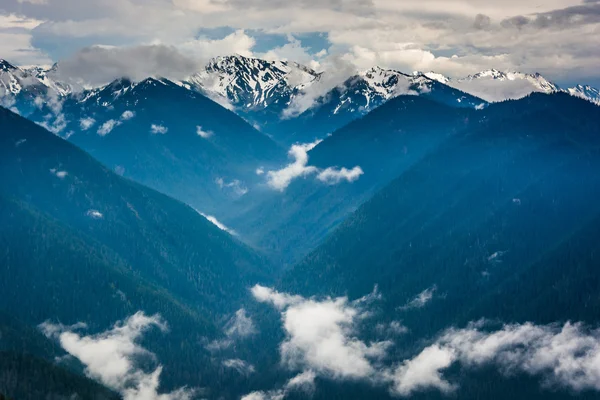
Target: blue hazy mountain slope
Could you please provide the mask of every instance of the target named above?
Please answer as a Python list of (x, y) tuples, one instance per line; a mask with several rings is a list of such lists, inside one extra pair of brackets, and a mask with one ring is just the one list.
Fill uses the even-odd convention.
[[(496, 104), (477, 116), (469, 128), (451, 138), (400, 176), (363, 205), (350, 217), (316, 250), (286, 275), (282, 282), (284, 288), (307, 294), (321, 293), (358, 295), (378, 284), (391, 308), (401, 306), (414, 296), (416, 288), (426, 288), (436, 285), (446, 298), (432, 305), (430, 312), (405, 314), (406, 321), (415, 322), (414, 333), (430, 334), (463, 316), (475, 317), (468, 313), (480, 299), (512, 303), (516, 298), (503, 298), (502, 283), (530, 274), (527, 285), (537, 286), (546, 296), (554, 292), (556, 305), (563, 301), (570, 305), (586, 291), (596, 290), (597, 279), (589, 280), (595, 264), (587, 257), (594, 244), (584, 240), (586, 232), (593, 231), (600, 215), (600, 207), (595, 200), (600, 191), (600, 179), (595, 172), (599, 165), (599, 127), (592, 122), (600, 118), (600, 109), (583, 101), (561, 94), (551, 95), (533, 95), (521, 100)], [(535, 320), (574, 318), (591, 321), (600, 304), (596, 301), (572, 309), (569, 315), (559, 306), (518, 315)], [(552, 274), (542, 268), (540, 262), (560, 259), (568, 261)], [(498, 309), (481, 307), (479, 312), (495, 314)], [(575, 252), (569, 249), (574, 243), (581, 247)], [(537, 285), (541, 279), (556, 284)], [(533, 291), (522, 291), (521, 296), (533, 295)], [(568, 277), (570, 284), (557, 285)]]
[[(285, 151), (269, 138), (255, 129), (235, 114), (199, 93), (187, 89), (167, 80), (149, 78), (136, 84), (126, 79), (118, 80), (105, 87), (68, 96), (62, 103), (61, 114), (67, 122), (60, 134), (118, 173), (188, 203), (205, 213), (219, 215), (219, 211), (231, 201), (240, 197), (256, 179), (255, 169), (261, 166), (268, 167), (285, 161)], [(43, 122), (48, 110), (41, 109), (29, 117), (35, 121)], [(218, 183), (238, 182), (234, 189), (224, 187)]]
[(170, 323), (169, 335), (153, 337), (146, 346), (157, 355), (165, 367), (163, 375), (165, 387), (188, 385), (226, 391), (227, 382), (219, 379), (220, 374), (212, 368), (209, 354), (204, 347), (205, 341), (223, 334), (217, 326), (223, 316), (236, 310), (239, 302), (247, 296), (247, 286), (260, 281), (268, 281), (270, 266), (264, 259), (182, 203), (117, 175), (78, 148), (29, 121), (4, 109), (0, 109), (0, 147), (2, 154), (0, 168), (3, 178), (0, 188), (0, 245), (2, 249), (0, 291), (3, 295), (2, 311), (34, 327), (48, 318), (70, 324), (84, 320), (93, 329), (102, 329), (140, 310), (150, 314), (158, 312)]
[[(559, 95), (533, 95), (521, 100), (494, 105), (471, 122), (469, 128), (455, 135), (402, 174), (363, 205), (303, 261), (286, 274), (278, 287), (283, 291), (311, 296), (318, 295), (360, 297), (378, 287), (381, 305), (378, 322), (388, 323), (400, 319), (407, 330), (403, 335), (402, 345), (392, 357), (402, 359), (410, 349), (452, 327), (460, 328), (483, 318), (501, 323), (561, 324), (567, 321), (579, 321), (595, 326), (600, 308), (600, 280), (597, 275), (597, 238), (600, 231), (600, 206), (596, 200), (600, 194), (600, 130), (594, 122), (600, 119), (600, 109), (584, 101)], [(513, 374), (509, 377), (487, 369), (465, 373), (458, 369), (447, 372), (460, 378), (460, 387), (455, 395), (462, 399), (504, 399), (508, 397), (520, 399), (599, 398), (594, 392), (574, 392), (558, 388), (549, 389), (536, 379)], [(335, 386), (328, 388), (340, 398), (354, 398), (352, 384)], [(443, 394), (426, 392), (413, 398), (444, 398)], [(328, 398), (322, 393), (315, 398)]]
[(333, 185), (321, 182), (314, 178), (300, 179), (293, 182), (281, 193), (276, 192), (271, 196), (255, 198), (251, 192), (239, 207), (240, 213), (228, 219), (246, 240), (287, 264), (292, 264), (311, 250), (348, 215), (380, 188), (418, 161), (442, 142), (465, 127), (470, 110), (452, 107), (422, 97), (412, 96), (400, 96), (395, 98), (363, 117), (336, 131), (308, 153), (310, 165), (324, 169), (331, 166), (351, 168), (358, 165), (365, 172), (354, 182), (343, 182)]

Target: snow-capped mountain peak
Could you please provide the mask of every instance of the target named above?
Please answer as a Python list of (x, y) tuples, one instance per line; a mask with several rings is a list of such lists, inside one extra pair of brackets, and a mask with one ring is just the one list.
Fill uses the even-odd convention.
[(208, 63), (203, 71), (193, 75), (182, 84), (199, 90), (214, 98), (215, 95), (226, 99), (235, 106), (250, 109), (263, 109), (272, 104), (282, 102), (287, 104), (292, 93), (305, 87), (317, 79), (319, 74), (307, 67), (294, 62), (282, 61), (270, 61), (238, 55), (216, 57)]
[(574, 87), (566, 89), (566, 91), (573, 96), (579, 97), (585, 99), (594, 103), (600, 106), (600, 90), (596, 88), (592, 87), (588, 85), (577, 85)]
[(538, 73), (529, 74), (525, 73), (510, 71), (505, 72), (494, 69), (489, 69), (467, 77), (457, 80), (460, 82), (480, 80), (515, 81), (525, 81), (522, 83), (528, 83), (539, 91), (549, 93), (555, 92), (559, 90), (558, 86), (546, 79)]
[(415, 76), (424, 76), (431, 80), (436, 81), (443, 84), (449, 84), (451, 80), (452, 79), (442, 74), (434, 72), (435, 71), (423, 72), (417, 71), (412, 74)]
[(17, 67), (16, 67), (7, 61), (3, 59), (0, 59), (0, 71), (9, 71), (17, 69)]
[(27, 72), (34, 76), (43, 84), (57, 93), (61, 96), (64, 96), (74, 91), (72, 86), (66, 83), (60, 81), (56, 79), (58, 68), (58, 64), (56, 63), (50, 67), (46, 66), (34, 66), (24, 69)]

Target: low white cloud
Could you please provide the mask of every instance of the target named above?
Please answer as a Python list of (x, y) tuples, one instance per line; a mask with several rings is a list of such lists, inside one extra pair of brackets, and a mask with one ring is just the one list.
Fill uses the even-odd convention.
[(392, 376), (393, 384), (392, 393), (402, 396), (408, 396), (418, 390), (435, 388), (448, 393), (458, 386), (444, 378), (443, 371), (455, 363), (469, 369), (487, 366), (497, 367), (500, 372), (510, 376), (521, 373), (541, 378), (542, 385), (551, 388), (564, 388), (578, 392), (588, 390), (600, 391), (600, 331), (587, 329), (581, 324), (566, 323), (562, 326), (550, 325), (536, 325), (531, 323), (507, 325), (496, 331), (485, 331), (483, 323), (475, 323), (464, 329), (449, 329), (433, 344), (425, 349), (414, 358), (404, 362), (397, 367)]
[(295, 295), (291, 295), (286, 293), (282, 293), (270, 288), (259, 285), (255, 285), (251, 290), (252, 295), (257, 301), (265, 303), (271, 303), (277, 308), (281, 310), (291, 305), (299, 304), (305, 300), (302, 296)]
[(142, 359), (152, 360), (155, 356), (138, 344), (144, 333), (153, 327), (158, 327), (162, 332), (167, 332), (167, 325), (158, 315), (146, 316), (143, 312), (139, 312), (124, 321), (116, 323), (111, 329), (101, 333), (85, 336), (75, 331), (86, 326), (82, 324), (68, 327), (47, 322), (40, 325), (40, 329), (49, 337), (57, 339), (65, 351), (80, 361), (85, 367), (85, 372), (87, 376), (120, 393), (124, 400), (190, 400), (193, 396), (193, 391), (183, 388), (170, 393), (158, 394), (159, 381), (162, 370), (160, 365), (151, 372), (146, 372), (137, 364)]
[(433, 299), (434, 295), (437, 290), (437, 286), (433, 285), (432, 287), (426, 289), (420, 293), (414, 298), (405, 304), (406, 305), (400, 307), (400, 310), (406, 310), (422, 308), (426, 306)]
[(425, 349), (413, 359), (403, 362), (395, 371), (391, 377), (393, 384), (391, 392), (397, 395), (405, 397), (409, 396), (418, 390), (437, 389), (445, 393), (451, 392), (455, 387), (451, 384), (443, 379), (441, 371), (451, 365), (453, 361), (453, 353), (436, 345), (434, 345)]
[(356, 324), (368, 315), (361, 307), (362, 301), (351, 302), (345, 297), (335, 299), (327, 298), (320, 301), (282, 293), (256, 284), (251, 291), (255, 299), (260, 302), (270, 303), (280, 310), (286, 338), (280, 346), (282, 364), (293, 370), (313, 371), (333, 378), (348, 379), (369, 379), (377, 373), (373, 362), (384, 356), (391, 342), (379, 342), (367, 343), (356, 337)]
[(104, 123), (100, 126), (97, 132), (100, 136), (105, 136), (111, 132), (116, 127), (122, 124), (120, 123), (122, 122), (112, 119), (110, 119)]
[(306, 176), (311, 174), (317, 172), (317, 168), (313, 166), (307, 166), (308, 162), (308, 151), (311, 150), (321, 142), (321, 140), (314, 141), (316, 142), (305, 144), (293, 144), (288, 153), (289, 156), (294, 159), (294, 162), (279, 170), (273, 171), (268, 171), (267, 176), (267, 182), (269, 186), (276, 190), (283, 191), (287, 188), (294, 179)]
[(211, 131), (205, 130), (200, 126), (198, 126), (197, 125), (196, 130), (197, 135), (205, 139), (207, 139), (213, 136), (215, 134)]
[(100, 211), (92, 209), (91, 209), (86, 212), (86, 214), (87, 216), (93, 219), (102, 219), (104, 216)]
[(257, 176), (258, 174), (259, 176), (264, 174), (265, 172), (263, 167), (258, 167), (260, 168), (257, 168), (255, 172)]
[(255, 372), (254, 366), (243, 360), (239, 359), (229, 359), (223, 361), (222, 365), (228, 368), (235, 369), (239, 373), (243, 375), (249, 375)]
[(80, 129), (83, 131), (85, 131), (89, 129), (95, 125), (96, 121), (94, 118), (88, 117), (83, 117), (85, 118), (81, 118), (79, 122), (80, 124)]
[[(409, 397), (418, 392), (434, 390), (449, 394), (457, 390), (461, 384), (445, 376), (445, 371), (456, 364), (466, 372), (480, 368), (494, 368), (508, 377), (524, 374), (539, 378), (543, 389), (565, 389), (576, 392), (589, 391), (600, 391), (600, 329), (592, 330), (579, 323), (567, 323), (563, 325), (536, 325), (531, 323), (506, 325), (497, 330), (489, 329), (490, 325), (485, 320), (470, 324), (464, 329), (448, 328), (413, 357), (391, 364), (385, 362), (392, 342), (384, 341), (366, 343), (359, 338), (361, 321), (374, 315), (366, 308), (382, 297), (378, 292), (351, 302), (345, 297), (335, 299), (327, 298), (320, 300), (282, 293), (270, 288), (257, 285), (251, 289), (254, 298), (259, 302), (272, 304), (280, 312), (285, 338), (280, 345), (281, 364), (292, 370), (302, 370), (302, 374), (290, 380), (283, 388), (265, 392), (253, 392), (244, 399), (283, 399), (294, 384), (303, 382), (314, 390), (314, 381), (317, 376), (342, 380), (361, 380), (376, 386), (388, 387), (391, 394), (400, 397)], [(378, 324), (377, 332), (398, 335), (408, 330), (397, 320), (388, 325)]]
[(134, 118), (135, 114), (136, 113), (130, 110), (127, 110), (123, 112), (120, 118), (123, 121), (129, 120), (133, 118)]
[(344, 180), (349, 182), (353, 182), (359, 179), (364, 173), (361, 167), (357, 166), (349, 170), (350, 169), (345, 168), (338, 169), (330, 167), (322, 171), (317, 175), (317, 179), (325, 183), (330, 185), (334, 185), (339, 183)]
[[(343, 181), (352, 182), (356, 181), (364, 172), (360, 166), (356, 166), (352, 169), (348, 169), (344, 167), (340, 169), (332, 167), (321, 170), (317, 167), (308, 165), (309, 161), (308, 152), (317, 146), (323, 140), (316, 140), (315, 142), (303, 144), (293, 144), (288, 152), (288, 156), (295, 161), (278, 170), (272, 170), (267, 172), (267, 185), (273, 189), (283, 192), (295, 179), (315, 174), (318, 180), (332, 186)], [(260, 168), (255, 171), (259, 176), (264, 173), (264, 169)]]
[(51, 169), (50, 168), (50, 172), (58, 178), (62, 180), (63, 179), (68, 175), (68, 172), (63, 170), (59, 170), (55, 168)]
[(168, 132), (168, 128), (162, 125), (156, 124), (151, 124), (150, 131), (153, 134), (165, 134)]
[[(552, 84), (547, 83), (546, 91), (535, 78), (526, 75), (507, 73), (506, 78), (500, 79), (495, 79), (491, 77), (485, 77), (474, 79), (464, 79), (451, 81), (449, 85), (467, 93), (471, 94), (489, 102), (497, 102), (509, 99), (520, 99), (534, 92), (552, 92)], [(538, 79), (543, 80), (543, 78)]]

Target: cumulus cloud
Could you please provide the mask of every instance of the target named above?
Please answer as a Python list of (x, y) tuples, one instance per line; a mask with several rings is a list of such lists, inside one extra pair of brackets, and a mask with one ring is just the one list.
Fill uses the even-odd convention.
[(117, 323), (110, 329), (102, 333), (85, 336), (75, 331), (86, 326), (82, 324), (68, 327), (47, 322), (40, 325), (40, 329), (49, 337), (57, 339), (63, 349), (72, 356), (78, 359), (85, 367), (85, 372), (87, 376), (98, 381), (121, 394), (125, 400), (188, 400), (192, 398), (194, 391), (182, 388), (170, 393), (158, 394), (159, 381), (162, 370), (161, 366), (156, 367), (152, 372), (147, 372), (139, 366), (139, 361), (145, 359), (150, 360), (154, 359), (154, 355), (139, 345), (140, 340), (145, 332), (154, 327), (166, 333), (167, 325), (158, 315), (148, 316), (141, 311), (123, 321)]
[(158, 124), (151, 124), (150, 131), (153, 134), (165, 134), (168, 132), (168, 128), (162, 125)]
[(349, 182), (353, 182), (359, 179), (360, 176), (364, 174), (363, 170), (358, 166), (357, 166), (349, 170), (346, 168), (337, 169), (332, 167), (330, 167), (322, 171), (317, 175), (317, 179), (321, 181), (330, 185), (334, 185), (340, 183), (343, 179)]
[(122, 124), (121, 123), (121, 122), (117, 120), (111, 119), (102, 124), (98, 129), (97, 131), (98, 135), (103, 136), (105, 136), (111, 132), (116, 127)]
[(400, 307), (400, 310), (406, 310), (422, 308), (426, 306), (433, 298), (437, 290), (437, 286), (433, 285), (432, 287), (426, 289), (420, 293), (414, 298), (408, 302), (403, 306)]

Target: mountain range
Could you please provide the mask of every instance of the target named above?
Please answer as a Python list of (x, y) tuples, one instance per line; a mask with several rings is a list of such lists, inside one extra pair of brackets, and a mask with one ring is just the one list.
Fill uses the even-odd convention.
[[(333, 83), (328, 77), (328, 71), (318, 72), (297, 63), (285, 61), (270, 61), (235, 55), (214, 58), (200, 71), (175, 83), (190, 90), (199, 92), (235, 112), (257, 128), (286, 144), (322, 136), (339, 128), (358, 116), (363, 115), (397, 95), (409, 93), (436, 97), (438, 101), (457, 104), (467, 107), (482, 107), (485, 103), (521, 98), (532, 92), (550, 93), (563, 91), (600, 105), (599, 89), (581, 85), (563, 89), (538, 74), (528, 74), (490, 69), (464, 78), (452, 79), (434, 72), (404, 74), (398, 71), (374, 67)], [(2, 60), (0, 98), (6, 106), (14, 106), (26, 115), (35, 107), (34, 100), (41, 95), (62, 98), (84, 89), (80, 85), (68, 84), (59, 72), (61, 66), (57, 63), (49, 69), (34, 67), (22, 69)], [(316, 131), (311, 137), (303, 133), (308, 130)]]
[(199, 72), (179, 81), (152, 76), (137, 82), (123, 77), (100, 87), (82, 87), (61, 76), (60, 66), (19, 68), (3, 60), (0, 64), (0, 304), (0, 398), (21, 399), (227, 400), (340, 399), (600, 399), (599, 275), (597, 257), (600, 228), (600, 140), (598, 90), (581, 85), (564, 90), (539, 75), (491, 70), (457, 80), (432, 72), (405, 73), (377, 67), (337, 79), (293, 62), (226, 56), (213, 59)]

